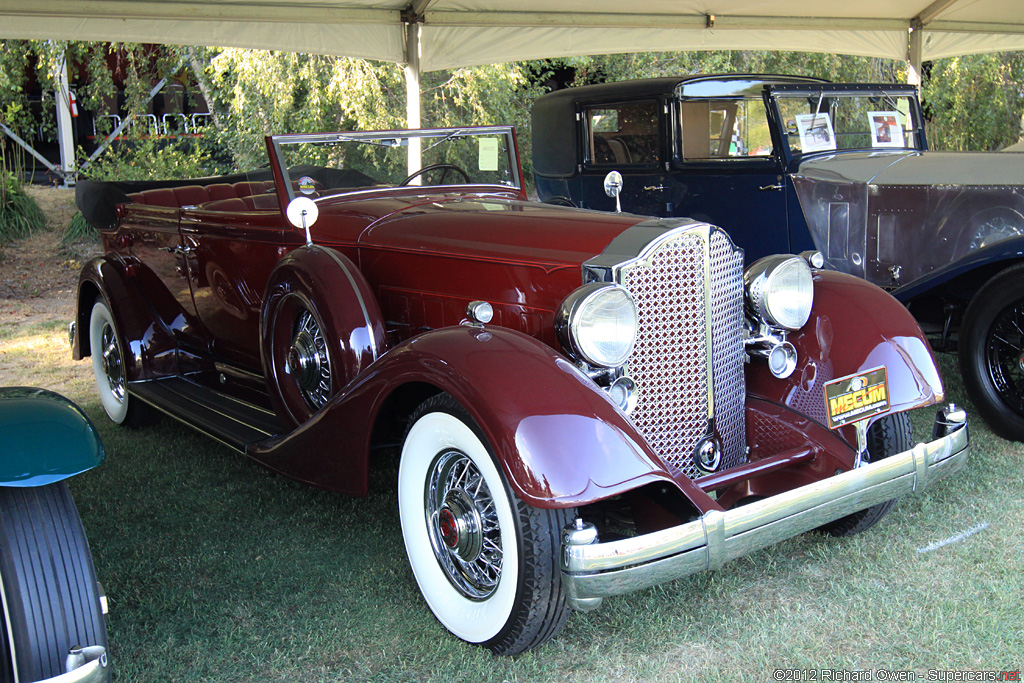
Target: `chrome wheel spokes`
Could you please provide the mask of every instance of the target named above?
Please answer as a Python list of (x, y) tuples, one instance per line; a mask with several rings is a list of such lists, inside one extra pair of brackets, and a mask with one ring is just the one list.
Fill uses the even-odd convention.
[(123, 402), (125, 395), (125, 380), (122, 360), (113, 329), (108, 323), (104, 323), (101, 332), (101, 350), (103, 369), (111, 392), (118, 402)]
[(459, 451), (446, 451), (437, 456), (431, 466), (425, 489), (425, 511), (430, 538), (436, 559), (453, 586), (469, 599), (482, 600), (490, 596), (496, 589), (500, 579), (503, 555), (500, 530), (495, 505), (488, 487), (479, 470), (469, 457)]
[(990, 330), (987, 359), (990, 376), (998, 392), (1010, 407), (1018, 413), (1024, 412), (1024, 302), (1019, 301), (1006, 308), (997, 315)]
[(287, 355), (287, 365), (303, 398), (310, 407), (316, 410), (324, 406), (331, 395), (331, 371), (326, 340), (317, 320), (309, 310), (302, 310), (297, 317), (294, 325), (292, 342)]

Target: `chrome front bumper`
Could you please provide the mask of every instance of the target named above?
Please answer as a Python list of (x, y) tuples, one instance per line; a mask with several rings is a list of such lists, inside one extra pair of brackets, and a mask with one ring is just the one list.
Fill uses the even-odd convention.
[(109, 679), (108, 660), (105, 648), (101, 646), (74, 647), (67, 656), (65, 669), (66, 673), (43, 680), (36, 683), (106, 683)]
[(583, 611), (597, 608), (604, 597), (627, 593), (703, 571), (719, 568), (727, 562), (871, 506), (926, 488), (932, 483), (963, 468), (969, 453), (968, 426), (964, 412), (952, 406), (941, 411), (936, 419), (936, 436), (930, 443), (919, 443), (912, 449), (814, 483), (746, 505), (725, 511), (711, 510), (697, 520), (641, 536), (600, 544), (593, 526), (579, 521), (563, 530), (562, 578), (571, 607)]

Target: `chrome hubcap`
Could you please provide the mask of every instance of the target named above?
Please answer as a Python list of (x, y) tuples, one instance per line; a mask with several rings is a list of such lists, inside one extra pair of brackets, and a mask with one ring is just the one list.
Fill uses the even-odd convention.
[(425, 490), (425, 510), (431, 543), (437, 560), (451, 584), (470, 600), (486, 600), (496, 589), (501, 575), (502, 551), (499, 525), (493, 499), (480, 471), (467, 456), (457, 451), (447, 451), (437, 456), (431, 466)]
[(292, 341), (286, 356), (287, 366), (296, 383), (300, 393), (307, 404), (315, 410), (321, 408), (327, 401), (330, 396), (331, 386), (331, 374), (325, 337), (311, 312), (304, 310), (297, 317)]
[(125, 383), (123, 365), (121, 356), (112, 327), (105, 322), (101, 331), (101, 353), (103, 369), (110, 391), (118, 402), (123, 402), (125, 394)]

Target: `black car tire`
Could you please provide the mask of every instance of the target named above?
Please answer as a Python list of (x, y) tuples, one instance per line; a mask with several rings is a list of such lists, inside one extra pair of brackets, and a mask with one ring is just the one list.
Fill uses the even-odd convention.
[(573, 515), (571, 511), (533, 508), (516, 498), (476, 423), (452, 397), (442, 393), (424, 402), (413, 415), (405, 438), (399, 468), (398, 497), (403, 536), (409, 560), (422, 595), (437, 619), (454, 635), (504, 656), (516, 654), (545, 642), (561, 630), (569, 612), (560, 575), (561, 531)]
[(45, 486), (25, 488), (0, 487), (0, 564), (6, 624), (0, 624), (0, 681), (36, 681), (63, 674), (69, 649), (78, 646), (107, 646), (106, 627), (90, 551), (77, 509), (64, 481)]
[(113, 422), (128, 427), (137, 427), (152, 423), (158, 415), (155, 409), (130, 394), (128, 390), (128, 382), (124, 364), (126, 346), (116, 327), (110, 310), (103, 298), (97, 298), (92, 307), (88, 332), (93, 371), (97, 389), (104, 411)]
[[(867, 434), (868, 455), (867, 462), (874, 462), (913, 448), (913, 440), (911, 424), (907, 413), (896, 413), (882, 417), (871, 426)], [(820, 530), (830, 535), (839, 537), (859, 534), (869, 529), (879, 522), (892, 508), (896, 501), (890, 500), (851, 514), (822, 526)]]
[(960, 326), (958, 358), (965, 389), (982, 417), (995, 433), (1004, 438), (1017, 441), (1024, 440), (1024, 262), (1005, 269), (989, 280), (974, 296), (967, 308)]

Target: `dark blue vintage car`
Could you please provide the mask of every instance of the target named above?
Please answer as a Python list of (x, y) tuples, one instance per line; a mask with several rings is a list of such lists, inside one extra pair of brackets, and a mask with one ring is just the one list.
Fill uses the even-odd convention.
[(0, 678), (1, 682), (72, 683), (102, 683), (108, 679), (107, 639), (104, 612), (105, 599), (96, 580), (91, 555), (79, 515), (65, 480), (99, 465), (105, 454), (94, 425), (78, 406), (58, 394), (37, 388), (0, 388), (0, 550), (0, 595), (4, 618), (0, 623)]
[(835, 84), (817, 79), (787, 76), (731, 75), (664, 78), (589, 86), (553, 92), (538, 99), (533, 108), (534, 167), (540, 199), (587, 208), (662, 216), (687, 216), (722, 226), (745, 251), (748, 263), (770, 253), (818, 250), (826, 267), (860, 276), (886, 289), (911, 309), (938, 349), (957, 350), (965, 385), (980, 413), (999, 435), (1024, 440), (1024, 157), (1018, 154), (929, 152), (916, 88), (897, 84)]

